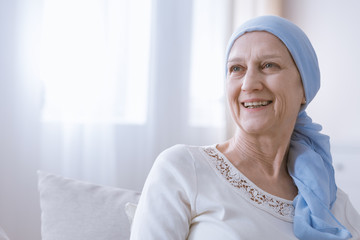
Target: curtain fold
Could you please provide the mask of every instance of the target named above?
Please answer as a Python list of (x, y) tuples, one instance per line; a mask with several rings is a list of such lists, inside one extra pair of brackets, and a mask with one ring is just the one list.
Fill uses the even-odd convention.
[(39, 43), (41, 5), (40, 1), (16, 0), (12, 1), (0, 1), (0, 101), (0, 205), (0, 225), (11, 239), (25, 239), (30, 236), (34, 239), (40, 239), (39, 201), (36, 180), (36, 170), (39, 166), (39, 155), (40, 124), (39, 120), (41, 101), (41, 83), (37, 75), (36, 63)]
[[(0, 224), (9, 234), (10, 239), (39, 238), (40, 222), (36, 176), (37, 169), (96, 183), (140, 190), (157, 155), (166, 148), (179, 143), (202, 145), (217, 143), (232, 135), (233, 128), (226, 134), (224, 113), (223, 74), (222, 55), (225, 49), (227, 39), (230, 35), (233, 18), (240, 15), (234, 7), (234, 0), (184, 0), (180, 1), (156, 0), (149, 1), (105, 0), (16, 0), (0, 2), (1, 64), (1, 124), (0, 181), (2, 193), (0, 200)], [(206, 13), (201, 5), (206, 5)]]
[[(263, 1), (230, 0), (222, 1), (186, 0), (180, 1), (153, 0), (151, 4), (143, 5), (126, 1), (99, 0), (53, 1), (44, 1), (43, 66), (41, 76), (45, 83), (45, 105), (42, 126), (42, 167), (46, 170), (102, 184), (121, 186), (140, 190), (156, 156), (164, 149), (178, 143), (197, 144), (211, 144), (222, 141), (232, 136), (235, 129), (225, 110), (223, 55), (227, 40), (231, 33), (230, 23), (240, 18), (248, 18), (261, 14), (278, 14), (281, 10), (281, 0)], [(69, 16), (65, 22), (61, 21), (63, 15)], [(54, 9), (59, 16), (54, 18)], [(56, 97), (64, 100), (56, 102)], [(61, 42), (53, 41), (61, 38)], [(205, 10), (203, 6), (208, 3)]]
[[(128, 19), (110, 19), (109, 6), (117, 1), (103, 1), (97, 0), (87, 1), (77, 0), (79, 4), (88, 5), (89, 14), (84, 17), (93, 22), (94, 28), (81, 30), (73, 35), (80, 38), (82, 30), (87, 38), (96, 36), (97, 40), (89, 39), (86, 44), (90, 46), (98, 46), (100, 40), (103, 49), (91, 51), (91, 47), (79, 46), (80, 50), (75, 48), (70, 52), (73, 42), (69, 42), (62, 48), (55, 48), (56, 52), (52, 52), (51, 40), (44, 52), (46, 59), (53, 59), (55, 64), (49, 65), (49, 61), (45, 61), (45, 66), (56, 66), (54, 69), (46, 68), (42, 75), (45, 79), (45, 92), (50, 95), (45, 102), (45, 119), (42, 123), (42, 168), (52, 172), (101, 184), (125, 187), (140, 190), (157, 155), (166, 148), (178, 143), (193, 144), (210, 144), (224, 140), (224, 124), (212, 125), (192, 125), (191, 120), (193, 103), (190, 94), (192, 85), (191, 81), (204, 81), (208, 76), (199, 75), (202, 79), (191, 78), (194, 53), (198, 52), (195, 42), (193, 25), (202, 9), (194, 8), (194, 1), (189, 0), (179, 1), (154, 0), (147, 6), (151, 17), (147, 20), (141, 19), (147, 9), (143, 6), (143, 13), (133, 12), (144, 26), (150, 21), (149, 31)], [(228, 1), (216, 5), (214, 0), (210, 7), (220, 21), (214, 29), (220, 33), (228, 21)], [(211, 44), (208, 48), (215, 48), (217, 52), (222, 52), (225, 47), (225, 37), (211, 41), (212, 32), (205, 32), (200, 27), (198, 36), (207, 37)], [(60, 37), (68, 42), (71, 36), (62, 36), (68, 29), (61, 29), (62, 23), (50, 17), (59, 29), (48, 31), (44, 41)], [(124, 26), (123, 20), (129, 25), (126, 31), (119, 30), (111, 32), (110, 26), (113, 21), (119, 21), (118, 29)], [(131, 4), (114, 4), (122, 13), (131, 12)], [(51, 54), (62, 56), (66, 50), (72, 59), (61, 62)], [(201, 62), (212, 58), (219, 63), (219, 56), (210, 53), (202, 56)], [(221, 110), (216, 115), (204, 112), (210, 123), (213, 118), (223, 119)], [(64, 103), (54, 98), (59, 93), (68, 97)], [(65, 14), (68, 10), (65, 2), (57, 2)], [(198, 91), (199, 99), (210, 85), (209, 81), (204, 88)], [(81, 28), (82, 24), (87, 27), (86, 22), (74, 20), (78, 26), (69, 28)], [(81, 61), (84, 54), (88, 58), (96, 57), (88, 63)], [(223, 82), (222, 75), (217, 72), (215, 81)], [(206, 23), (206, 16), (203, 28), (207, 29), (213, 27), (210, 23)], [(149, 52), (148, 59), (143, 60), (145, 51)], [(133, 39), (137, 41), (134, 46), (127, 39)], [(111, 43), (113, 37), (122, 43)], [(105, 32), (105, 38), (95, 34)], [(91, 72), (99, 67), (98, 75)], [(107, 54), (115, 61), (108, 61)], [(101, 88), (105, 95), (98, 95)], [(111, 109), (106, 109), (110, 104), (114, 104)], [(135, 34), (135, 39), (131, 38), (130, 34)], [(80, 101), (70, 101), (79, 97)], [(215, 10), (224, 5), (221, 11)], [(115, 46), (116, 54), (111, 52)], [(59, 73), (54, 76), (54, 70)], [(107, 115), (116, 117), (106, 118)], [(113, 14), (117, 11), (112, 8)], [(72, 8), (71, 13), (76, 15)], [(108, 81), (109, 75), (112, 80)]]

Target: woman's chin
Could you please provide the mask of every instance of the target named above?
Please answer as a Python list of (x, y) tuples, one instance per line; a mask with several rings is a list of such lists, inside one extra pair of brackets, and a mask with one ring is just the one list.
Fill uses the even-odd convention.
[(246, 126), (241, 128), (244, 132), (245, 133), (255, 135), (262, 135), (269, 131), (269, 128), (264, 126), (265, 127), (257, 126)]
[(251, 134), (263, 134), (272, 130), (272, 124), (268, 121), (263, 121), (266, 119), (262, 119), (259, 121), (253, 120), (244, 122), (244, 123), (239, 124), (240, 128), (241, 129), (245, 132)]

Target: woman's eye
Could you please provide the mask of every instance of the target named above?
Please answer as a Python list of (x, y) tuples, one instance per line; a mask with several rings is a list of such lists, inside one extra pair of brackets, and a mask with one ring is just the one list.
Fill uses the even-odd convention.
[(234, 66), (232, 67), (231, 68), (231, 72), (237, 72), (241, 71), (242, 68), (238, 66)]
[(274, 64), (272, 63), (266, 63), (264, 66), (264, 68), (269, 68), (274, 67)]

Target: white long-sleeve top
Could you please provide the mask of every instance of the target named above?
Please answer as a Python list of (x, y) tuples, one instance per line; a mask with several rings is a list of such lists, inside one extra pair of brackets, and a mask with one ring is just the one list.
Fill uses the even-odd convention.
[[(291, 201), (269, 194), (258, 187), (249, 180), (237, 169), (231, 163), (215, 146), (200, 147), (196, 146), (177, 145), (162, 152), (153, 165), (145, 184), (137, 208), (131, 231), (131, 240), (215, 240), (224, 239), (229, 240), (252, 239), (296, 239), (293, 230), (293, 219), (294, 209)], [(337, 199), (332, 209), (334, 215), (352, 234), (354, 239), (360, 239), (360, 216), (351, 204), (346, 194), (339, 189), (337, 193)]]

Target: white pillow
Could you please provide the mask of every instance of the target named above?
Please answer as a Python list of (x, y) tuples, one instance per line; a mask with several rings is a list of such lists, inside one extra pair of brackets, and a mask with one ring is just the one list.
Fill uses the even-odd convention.
[(111, 187), (101, 186), (72, 179), (68, 179), (57, 175), (38, 171), (39, 183), (41, 213), (41, 226), (42, 240), (125, 240), (129, 239), (130, 233), (130, 224), (124, 210), (126, 202), (132, 202), (137, 203), (140, 196), (139, 192)]

